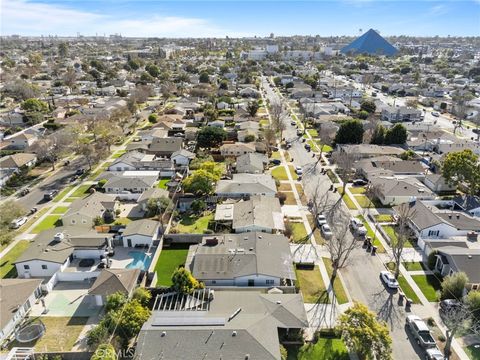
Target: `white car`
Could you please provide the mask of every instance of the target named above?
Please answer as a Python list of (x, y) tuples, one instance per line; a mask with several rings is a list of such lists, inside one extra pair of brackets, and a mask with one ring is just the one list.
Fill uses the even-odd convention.
[(15, 229), (17, 229), (23, 225), (28, 221), (28, 218), (26, 217), (21, 217), (16, 219), (15, 219), (11, 222), (10, 227), (10, 228)]
[(330, 239), (333, 235), (333, 234), (329, 225), (327, 224), (323, 224), (321, 227), (321, 231), (324, 238), (326, 239)]
[(358, 228), (363, 226), (363, 224), (361, 220), (355, 217), (352, 217), (350, 220), (350, 225), (355, 231)]
[(297, 175), (302, 175), (303, 173), (303, 169), (301, 168), (303, 167), (297, 166), (295, 167), (295, 171)]
[(431, 114), (433, 115), (431, 116), (438, 117), (441, 115), (437, 112), (432, 112)]
[(445, 358), (442, 352), (436, 347), (432, 348), (426, 349), (426, 354), (425, 359), (428, 360), (444, 360)]
[(319, 227), (320, 225), (320, 227), (325, 224), (327, 224), (326, 216), (322, 214), (318, 214), (320, 215), (317, 215), (317, 223)]
[(398, 289), (399, 285), (397, 281), (391, 272), (387, 271), (381, 271), (380, 275), (382, 280), (387, 286), (389, 288), (394, 289)]

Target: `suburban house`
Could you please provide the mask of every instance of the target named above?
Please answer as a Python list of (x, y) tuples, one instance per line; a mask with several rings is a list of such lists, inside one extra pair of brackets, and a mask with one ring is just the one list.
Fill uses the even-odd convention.
[(268, 159), (265, 154), (255, 153), (250, 153), (242, 155), (237, 157), (236, 162), (235, 168), (237, 173), (243, 173), (262, 174), (268, 164)]
[(249, 153), (255, 153), (256, 151), (256, 147), (254, 143), (246, 143), (236, 142), (238, 143), (230, 144), (223, 144), (220, 148), (221, 155), (225, 157), (236, 157)]
[(453, 246), (447, 246), (436, 249), (438, 252), (436, 256), (435, 270), (436, 270), (443, 276), (451, 275), (457, 272), (464, 272), (467, 276), (469, 280), (467, 287), (472, 290), (480, 290), (480, 249), (472, 249)]
[(410, 202), (414, 199), (419, 200), (431, 200), (435, 198), (435, 194), (426, 187), (421, 182), (414, 178), (409, 178), (381, 177), (374, 177), (370, 179), (370, 186), (374, 191), (375, 195), (383, 205), (397, 205)]
[(279, 200), (275, 197), (257, 196), (253, 196), (248, 200), (241, 200), (237, 202), (228, 201), (221, 204), (217, 204), (214, 218), (216, 223), (227, 227), (231, 227), (235, 233), (253, 232), (256, 231), (270, 233), (276, 233), (285, 231), (282, 211)]
[(41, 287), (42, 279), (31, 279), (7, 278), (5, 279), (0, 279), (0, 343), (9, 338), (14, 331), (23, 321), (27, 316), (32, 306), (41, 295)]
[(83, 199), (74, 200), (66, 213), (62, 217), (62, 222), (64, 226), (80, 226), (90, 228), (94, 225), (95, 218), (99, 217), (108, 222), (112, 221), (116, 216), (115, 212), (118, 207), (118, 203), (115, 198), (115, 196), (98, 192), (95, 192)]
[(400, 158), (392, 157), (380, 157), (376, 158), (371, 158), (363, 159), (354, 163), (357, 173), (361, 176), (367, 179), (382, 176), (395, 176), (410, 177), (423, 178), (427, 169), (425, 165), (419, 161), (411, 160), (401, 160)]
[(280, 342), (288, 332), (293, 334), (308, 326), (308, 322), (301, 294), (285, 294), (277, 292), (267, 293), (256, 291), (215, 291), (208, 289), (200, 289), (191, 294), (166, 293), (157, 296), (152, 314), (149, 319), (143, 326), (138, 337), (135, 353), (135, 359), (144, 360), (155, 358), (161, 353), (164, 360), (178, 360), (180, 350), (183, 359), (195, 359), (199, 357), (206, 359), (247, 359), (280, 360)]
[(17, 170), (23, 167), (30, 167), (35, 165), (37, 158), (35, 154), (25, 153), (17, 153), (0, 158), (0, 167), (3, 171), (3, 169), (12, 169)]
[(451, 185), (447, 183), (446, 179), (440, 174), (436, 173), (428, 173), (423, 180), (424, 183), (429, 189), (438, 194), (440, 193), (451, 192), (455, 191), (457, 187), (455, 185)]
[(25, 150), (29, 148), (30, 146), (34, 144), (38, 137), (31, 133), (23, 132), (22, 133), (9, 138), (8, 140), (10, 149), (11, 148), (21, 150)]
[(32, 244), (15, 262), (18, 277), (23, 278), (37, 277), (48, 278), (54, 278), (49, 281), (49, 285), (53, 287), (57, 281), (81, 281), (99, 275), (94, 271), (91, 270), (95, 267), (78, 267), (80, 259), (94, 259), (99, 264), (109, 249), (109, 240), (105, 234), (99, 233), (79, 227), (58, 227), (41, 232), (36, 236)]
[(406, 151), (400, 147), (390, 146), (385, 146), (370, 144), (356, 144), (352, 145), (350, 144), (348, 145), (337, 145), (338, 151), (347, 153), (358, 159), (365, 158), (381, 156), (399, 156)]
[(171, 154), (171, 160), (174, 166), (177, 167), (184, 166), (188, 166), (190, 162), (190, 161), (194, 159), (196, 155), (193, 153), (185, 149), (182, 149), (175, 152)]
[(164, 138), (154, 138), (150, 144), (149, 143), (146, 152), (149, 154), (154, 154), (160, 157), (171, 158), (172, 154), (182, 149), (183, 145), (183, 139), (175, 137), (168, 137)]
[(103, 306), (105, 303), (108, 296), (118, 292), (126, 295), (129, 299), (137, 286), (137, 281), (140, 274), (140, 269), (103, 269), (98, 276), (88, 291), (89, 295), (94, 297), (94, 301), (97, 306)]
[(239, 91), (239, 95), (243, 97), (258, 98), (260, 95), (259, 91), (251, 87), (247, 87)]
[(480, 217), (480, 198), (479, 196), (471, 195), (465, 195), (461, 196), (459, 195), (454, 197), (452, 201), (453, 201), (454, 205), (463, 211), (475, 217)]
[[(412, 206), (412, 215), (409, 219), (409, 225), (418, 239), (418, 245), (423, 249), (422, 241), (425, 239), (447, 239), (461, 236), (463, 237), (480, 232), (480, 221), (477, 219), (463, 212), (452, 210), (451, 205), (440, 201), (416, 201), (409, 204), (404, 204), (399, 206)], [(394, 211), (399, 213), (399, 208), (395, 207)]]
[(153, 241), (157, 240), (158, 233), (159, 229), (159, 222), (154, 220), (146, 219), (140, 219), (128, 223), (122, 234), (123, 247), (149, 247)]
[(109, 171), (160, 171), (161, 176), (169, 176), (173, 175), (174, 171), (171, 160), (168, 159), (158, 158), (154, 155), (150, 154), (146, 154), (138, 151), (132, 151), (126, 153), (112, 163), (108, 168)]
[(158, 179), (159, 173), (158, 171), (126, 171), (118, 175), (113, 176), (104, 184), (105, 193), (110, 194), (115, 194), (119, 198), (124, 199), (137, 200), (141, 195), (145, 191), (152, 187)]
[(381, 119), (385, 121), (389, 121), (393, 123), (398, 122), (404, 122), (421, 121), (422, 117), (422, 112), (421, 110), (405, 107), (395, 107), (387, 106), (382, 109), (381, 115)]
[(156, 187), (155, 187), (147, 189), (143, 192), (137, 200), (137, 204), (139, 204), (141, 208), (144, 212), (148, 210), (147, 209), (148, 200), (152, 198), (153, 199), (157, 199), (161, 197), (169, 198), (169, 193), (167, 190)]
[(246, 198), (255, 195), (261, 195), (273, 197), (277, 194), (275, 181), (270, 174), (251, 174), (243, 173), (241, 174), (233, 174), (232, 180), (221, 180), (217, 182), (216, 188), (215, 192), (217, 196), (227, 198)]

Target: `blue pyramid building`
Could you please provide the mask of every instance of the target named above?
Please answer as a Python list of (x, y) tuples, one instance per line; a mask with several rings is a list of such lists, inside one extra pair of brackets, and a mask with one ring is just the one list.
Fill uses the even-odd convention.
[(371, 29), (356, 39), (351, 43), (340, 50), (344, 54), (357, 54), (380, 55), (393, 56), (399, 51), (393, 46), (378, 33), (375, 30)]

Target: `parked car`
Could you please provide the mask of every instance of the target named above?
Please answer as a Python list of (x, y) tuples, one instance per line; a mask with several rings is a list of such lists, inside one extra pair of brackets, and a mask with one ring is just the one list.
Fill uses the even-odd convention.
[(281, 160), (277, 159), (274, 159), (270, 160), (271, 163), (275, 165), (279, 165), (281, 164)]
[(305, 144), (304, 146), (307, 151), (310, 152), (311, 150), (311, 146), (309, 144)]
[(333, 234), (329, 225), (327, 224), (323, 224), (321, 227), (321, 231), (324, 238), (327, 239), (327, 240), (332, 238)]
[(81, 168), (79, 169), (77, 169), (75, 173), (75, 174), (79, 176), (84, 174), (85, 173), (85, 169)]
[(322, 214), (318, 214), (320, 215), (317, 215), (317, 220), (316, 218), (318, 226), (320, 227), (325, 224), (327, 224), (326, 216)]
[(381, 271), (380, 274), (382, 280), (388, 288), (393, 289), (398, 289), (399, 285), (397, 281), (391, 272), (384, 270), (386, 271)]
[(425, 360), (444, 360), (445, 358), (443, 354), (438, 348), (439, 347), (434, 347), (436, 348), (432, 348), (426, 349), (426, 351)]
[(299, 129), (298, 128), (296, 132), (297, 136), (302, 136), (303, 134), (303, 130)]
[(297, 125), (296, 124), (296, 121), (293, 120), (289, 123), (293, 126)]
[(440, 303), (440, 311), (443, 312), (447, 312), (461, 307), (461, 302), (455, 299), (445, 299), (447, 300), (442, 300)]
[(44, 200), (49, 201), (53, 199), (58, 192), (58, 190), (51, 190), (44, 194)]
[(10, 225), (10, 228), (14, 229), (18, 229), (20, 227), (28, 221), (28, 218), (24, 216), (13, 220)]
[(368, 182), (366, 180), (362, 179), (356, 179), (352, 181), (352, 184), (355, 186), (364, 186), (368, 184)]
[(22, 189), (19, 193), (19, 196), (24, 196), (28, 194), (29, 192), (30, 194), (30, 190), (28, 188), (24, 188), (26, 189)]
[(432, 116), (437, 117), (441, 116), (440, 115), (439, 113), (434, 111), (435, 112), (431, 112)]
[(30, 216), (37, 212), (39, 210), (35, 207), (34, 207), (30, 209), (28, 215)]
[(361, 220), (355, 217), (351, 217), (350, 222), (350, 227), (355, 230), (360, 227), (364, 225), (363, 224)]
[(434, 338), (432, 336), (428, 327), (424, 321), (418, 316), (414, 315), (409, 315), (406, 319), (406, 324), (409, 330), (410, 330), (418, 345), (425, 349), (434, 348), (436, 347), (436, 343)]
[(295, 167), (295, 171), (297, 175), (302, 175), (303, 173), (303, 169), (301, 168), (303, 167), (297, 166)]

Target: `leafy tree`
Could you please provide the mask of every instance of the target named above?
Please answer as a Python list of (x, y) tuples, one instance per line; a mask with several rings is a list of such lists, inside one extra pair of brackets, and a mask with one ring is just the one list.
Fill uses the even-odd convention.
[(253, 100), (249, 102), (247, 106), (247, 111), (252, 118), (255, 117), (256, 114), (259, 108), (259, 106), (258, 101), (254, 100)]
[(152, 296), (151, 292), (147, 289), (143, 287), (139, 287), (133, 292), (132, 299), (136, 300), (143, 306), (147, 307), (150, 301)]
[(442, 174), (446, 180), (451, 185), (458, 185), (464, 183), (466, 184), (470, 194), (476, 194), (480, 189), (480, 166), (478, 163), (478, 156), (469, 149), (458, 152), (452, 152), (447, 154), (442, 165)]
[(158, 118), (157, 114), (150, 114), (148, 117), (148, 121), (153, 124), (157, 123), (158, 119)]
[(362, 143), (364, 131), (362, 123), (358, 120), (352, 119), (354, 120), (349, 120), (343, 123), (340, 127), (335, 137), (334, 143), (338, 144), (358, 144)]
[(184, 267), (180, 267), (174, 272), (171, 279), (173, 284), (172, 286), (175, 291), (182, 293), (190, 294), (196, 289), (203, 288), (203, 284), (193, 277), (189, 270), (185, 269)]
[(117, 360), (117, 355), (113, 345), (112, 345), (108, 343), (103, 343), (105, 344), (100, 344), (95, 351), (90, 360)]
[(382, 145), (384, 143), (385, 139), (385, 127), (382, 125), (381, 124), (377, 124), (372, 134), (372, 136), (370, 142), (372, 144), (378, 145)]
[(196, 213), (200, 213), (200, 212), (205, 210), (206, 206), (206, 202), (201, 199), (196, 199), (192, 202), (191, 206), (191, 210), (195, 212)]
[(415, 157), (415, 152), (413, 150), (409, 149), (400, 155), (400, 158), (403, 160), (409, 160)]
[(480, 290), (471, 290), (468, 294), (465, 301), (467, 305), (469, 310), (472, 314), (475, 322), (480, 324)]
[(376, 110), (376, 106), (374, 101), (370, 100), (364, 100), (361, 102), (360, 109), (369, 113), (374, 113)]
[(209, 83), (210, 81), (210, 80), (209, 76), (207, 72), (202, 72), (201, 74), (200, 72), (199, 78), (199, 82), (202, 83)]
[(10, 225), (13, 220), (25, 215), (26, 211), (21, 205), (16, 202), (12, 200), (8, 200), (0, 205), (0, 228), (3, 232), (8, 230)]
[(99, 226), (105, 224), (105, 222), (102, 216), (97, 216), (93, 219), (93, 223), (95, 226)]
[(398, 144), (401, 145), (405, 143), (407, 139), (407, 131), (405, 127), (401, 124), (397, 124), (392, 127), (393, 128), (388, 129), (385, 135), (385, 138), (384, 143), (388, 145), (394, 144)]
[(339, 317), (339, 325), (344, 340), (349, 347), (359, 354), (361, 358), (381, 360), (388, 360), (392, 359), (392, 342), (387, 325), (383, 322), (377, 321), (376, 314), (368, 309), (365, 305), (356, 302), (352, 307), (347, 310)]
[(147, 72), (143, 72), (140, 77), (140, 81), (146, 83), (154, 82), (155, 81), (154, 77), (153, 77)]
[(100, 321), (98, 325), (89, 330), (87, 334), (87, 345), (90, 347), (94, 347), (98, 345), (107, 341), (109, 337), (110, 333), (105, 321)]
[(64, 58), (68, 56), (68, 43), (64, 42), (61, 42), (58, 46), (58, 53), (60, 57)]
[(206, 126), (201, 129), (198, 133), (197, 142), (198, 146), (205, 148), (209, 148), (216, 147), (220, 146), (225, 139), (227, 135), (226, 131), (220, 128), (211, 126)]
[(441, 292), (441, 300), (448, 299), (462, 299), (463, 295), (468, 279), (467, 275), (463, 272), (457, 272), (447, 276), (443, 280), (441, 286), (442, 287)]
[(214, 181), (216, 181), (214, 175), (203, 169), (200, 169), (193, 172), (193, 173), (183, 180), (183, 187), (185, 192), (193, 193), (197, 195), (208, 195), (212, 193), (214, 189), (213, 186)]
[(245, 142), (248, 143), (255, 141), (255, 136), (252, 134), (248, 134), (250, 135), (246, 135), (244, 139)]
[(31, 98), (26, 100), (21, 104), (21, 108), (26, 111), (28, 112), (47, 113), (49, 110), (48, 104), (46, 102), (39, 100), (35, 98)]
[(105, 312), (115, 311), (120, 309), (127, 301), (127, 299), (126, 295), (120, 292), (118, 292), (107, 296), (107, 300), (105, 306)]
[(162, 196), (158, 198), (149, 198), (147, 202), (147, 211), (149, 216), (153, 216), (164, 213), (171, 203), (171, 201), (168, 197)]
[(228, 81), (226, 80), (222, 80), (219, 85), (219, 89), (224, 90), (228, 90)]
[(368, 118), (369, 114), (367, 111), (363, 110), (361, 110), (357, 115), (359, 119), (364, 120)]
[(141, 64), (139, 60), (137, 59), (132, 59), (130, 60), (129, 60), (127, 64), (128, 64), (128, 65), (131, 69), (136, 70), (140, 68)]
[(138, 334), (142, 326), (148, 319), (150, 315), (150, 310), (142, 305), (138, 300), (134, 299), (125, 304), (122, 310), (117, 310), (111, 313), (111, 317), (114, 321), (118, 321), (117, 326), (117, 334), (126, 342)]
[(148, 64), (145, 66), (145, 70), (154, 78), (156, 78), (160, 75), (160, 71), (159, 67), (153, 64)]

